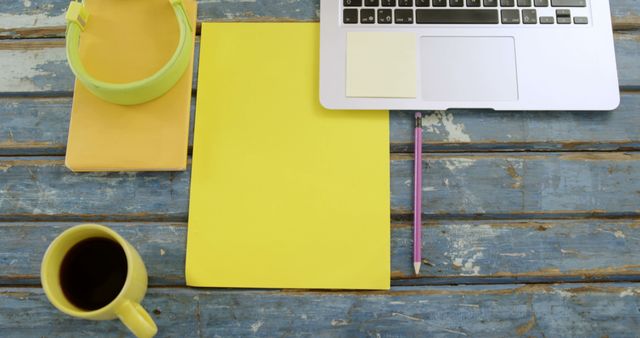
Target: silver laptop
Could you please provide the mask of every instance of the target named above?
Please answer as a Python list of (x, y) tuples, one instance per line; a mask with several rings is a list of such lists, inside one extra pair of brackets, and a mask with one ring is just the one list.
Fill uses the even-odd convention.
[(620, 101), (609, 4), (609, 0), (321, 0), (320, 99), (322, 105), (331, 109), (390, 109), (443, 110), (453, 108), (485, 108), (499, 110), (611, 110), (616, 108)]

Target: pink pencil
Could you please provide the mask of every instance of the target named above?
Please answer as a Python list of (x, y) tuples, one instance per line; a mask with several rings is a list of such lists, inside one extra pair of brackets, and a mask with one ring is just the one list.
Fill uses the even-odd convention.
[(420, 271), (421, 263), (421, 217), (422, 195), (422, 116), (419, 112), (415, 114), (415, 130), (414, 153), (414, 235), (413, 239), (414, 243), (413, 258), (413, 262), (415, 274), (418, 275)]

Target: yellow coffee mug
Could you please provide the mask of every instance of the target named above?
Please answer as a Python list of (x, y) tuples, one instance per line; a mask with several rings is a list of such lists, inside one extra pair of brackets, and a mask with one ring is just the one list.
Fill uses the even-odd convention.
[[(44, 255), (41, 268), (41, 283), (46, 294), (51, 303), (62, 312), (76, 317), (93, 320), (108, 320), (118, 318), (138, 337), (153, 337), (157, 332), (157, 327), (150, 316), (140, 304), (146, 292), (148, 276), (143, 261), (134, 247), (114, 231), (104, 226), (93, 224), (83, 224), (68, 229), (55, 238)], [(85, 310), (73, 304), (64, 293), (61, 283), (61, 277), (60, 273), (65, 256), (77, 243), (92, 238), (110, 239), (120, 245), (126, 257), (127, 271), (123, 286), (117, 296), (106, 305), (94, 310)]]

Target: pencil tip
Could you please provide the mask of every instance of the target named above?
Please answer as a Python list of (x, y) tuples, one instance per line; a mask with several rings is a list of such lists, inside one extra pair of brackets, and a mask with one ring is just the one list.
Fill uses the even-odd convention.
[(413, 265), (414, 265), (414, 269), (415, 275), (419, 275), (420, 272), (421, 264), (420, 262), (414, 262)]

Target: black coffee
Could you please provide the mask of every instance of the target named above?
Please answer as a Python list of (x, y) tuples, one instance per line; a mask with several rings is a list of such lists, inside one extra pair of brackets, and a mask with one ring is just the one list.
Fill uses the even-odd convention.
[(127, 261), (125, 253), (120, 244), (110, 239), (97, 237), (83, 240), (72, 247), (67, 253), (63, 259), (60, 271), (60, 280), (63, 293), (70, 302), (81, 309), (90, 311), (104, 307), (116, 298), (124, 285), (127, 274)]

